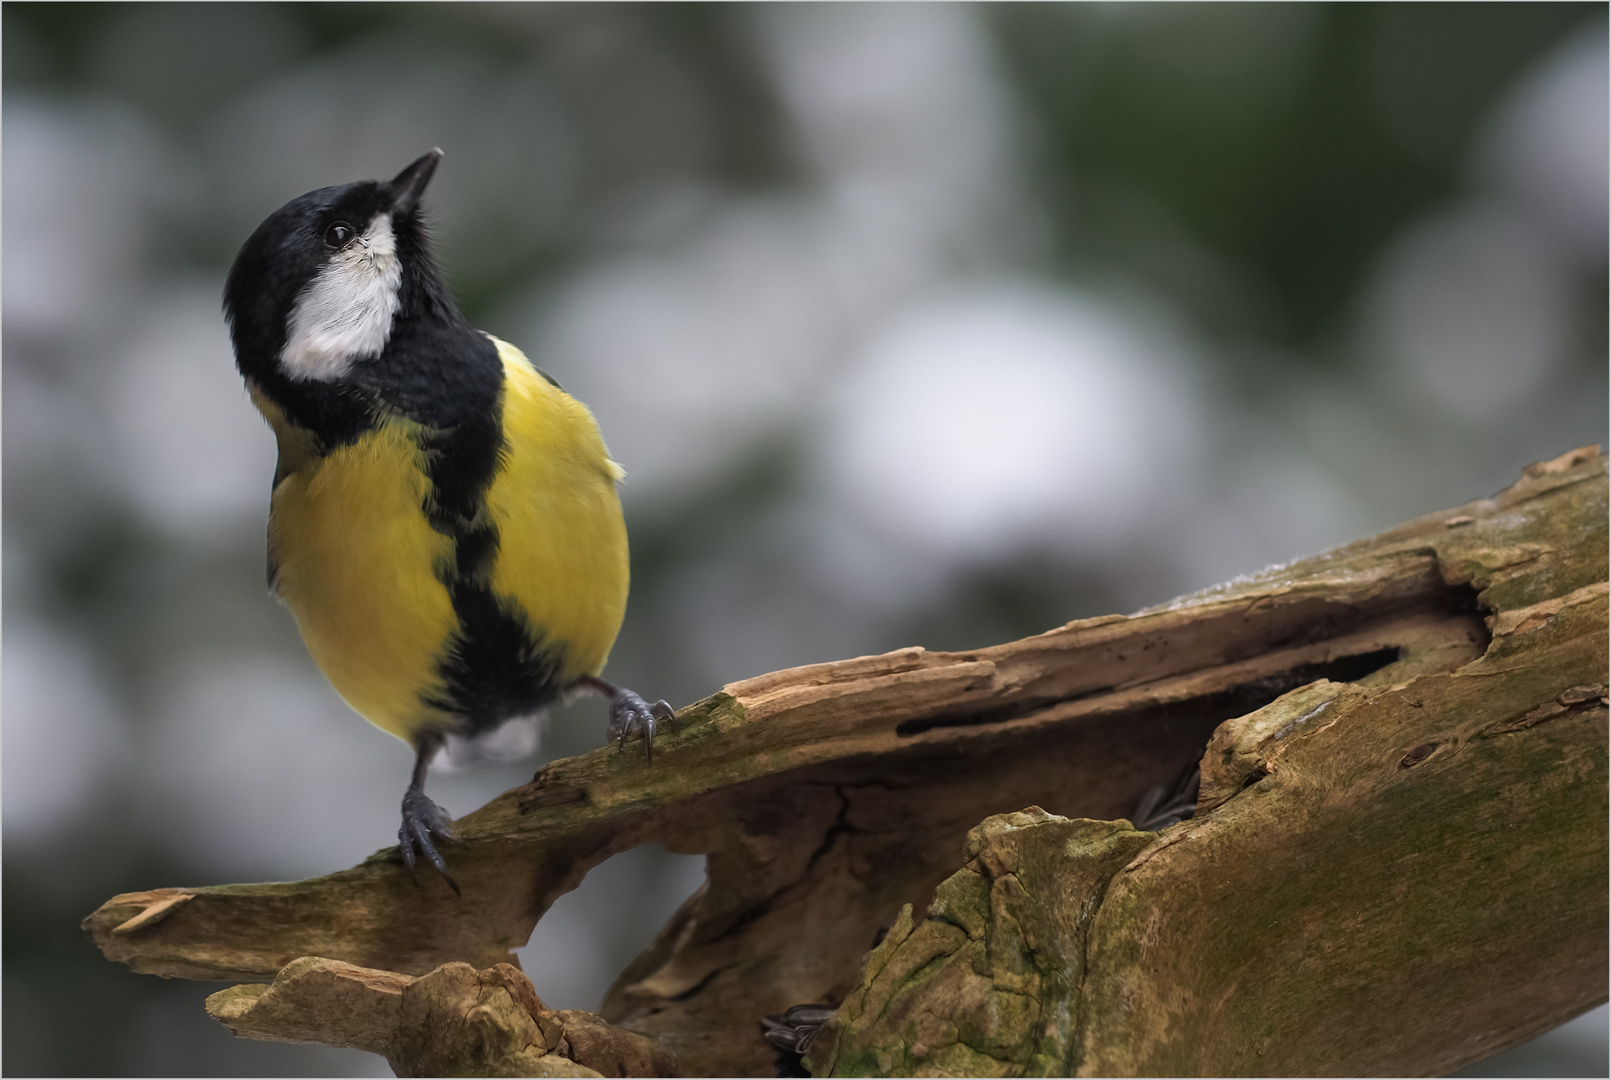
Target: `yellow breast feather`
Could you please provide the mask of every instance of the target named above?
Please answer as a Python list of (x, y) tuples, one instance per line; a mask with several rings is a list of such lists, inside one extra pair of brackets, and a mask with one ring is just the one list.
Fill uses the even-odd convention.
[(608, 454), (590, 410), (541, 375), (518, 349), (494, 338), (506, 377), (503, 398), (504, 459), (485, 497), (500, 539), (490, 581), (494, 592), (515, 602), (546, 643), (562, 647), (565, 681), (601, 672), (624, 617), (629, 580), (627, 536), (615, 487), (623, 472)]
[(271, 557), (277, 565), (277, 592), (295, 617), (310, 654), (344, 700), (372, 723), (407, 741), (422, 728), (445, 719), (423, 702), (441, 693), (437, 658), (457, 623), (447, 589), (436, 570), (452, 559), (452, 540), (432, 528), (421, 509), (429, 489), (415, 424), (391, 418), (357, 440), (320, 458), (306, 459), (282, 478), (272, 494), (270, 524)]

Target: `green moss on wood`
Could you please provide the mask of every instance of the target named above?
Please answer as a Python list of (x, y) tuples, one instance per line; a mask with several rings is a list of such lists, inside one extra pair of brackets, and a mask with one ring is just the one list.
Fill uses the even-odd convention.
[[(1085, 929), (1110, 875), (1154, 839), (1122, 824), (1064, 819), (1034, 809), (988, 819), (968, 835), (968, 864), (940, 885), (923, 921), (912, 924), (909, 908), (869, 959), (863, 977), (813, 1051), (813, 1071), (819, 1075), (1056, 1075), (1067, 1065), (1075, 1036), (1074, 1015), (1066, 1006), (1082, 975)], [(1047, 906), (1045, 897), (1054, 895), (1070, 903)]]

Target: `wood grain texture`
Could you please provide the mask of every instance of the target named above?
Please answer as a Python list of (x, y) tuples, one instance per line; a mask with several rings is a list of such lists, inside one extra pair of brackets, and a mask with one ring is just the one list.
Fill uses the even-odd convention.
[(241, 1037), (358, 1048), (384, 1056), (398, 1076), (497, 1076), (580, 1077), (665, 1075), (672, 1064), (647, 1038), (608, 1025), (591, 1014), (574, 1010), (548, 1010), (526, 976), (510, 963), (479, 971), (464, 963), (449, 963), (419, 978), (314, 957), (306, 957), (287, 965), (270, 985), (242, 984), (209, 996), (207, 1012)]
[[(769, 1074), (775, 1063), (757, 1021), (803, 1001), (847, 1002), (811, 1050), (819, 1071), (977, 1072), (986, 1057), (1008, 1073), (1439, 1072), (1499, 1051), (1606, 998), (1606, 459), (1591, 447), (1530, 468), (1512, 489), (1354, 544), (1131, 615), (1082, 620), (1026, 640), (958, 654), (909, 649), (746, 679), (687, 709), (649, 767), (634, 747), (560, 760), (457, 824), (469, 844), (452, 855), (463, 898), (426, 877), (414, 884), (390, 848), (352, 869), (305, 882), (166, 890), (113, 897), (84, 923), (108, 957), (158, 975), (265, 982), (297, 958), (314, 955), (413, 976), (459, 960), (481, 970), (509, 960), (552, 901), (608, 856), (647, 841), (707, 858), (708, 881), (616, 982), (600, 1014), (652, 1038), (684, 1074)], [(858, 1021), (880, 993), (934, 1018), (947, 1016), (945, 994), (867, 973), (913, 941), (946, 938), (977, 969), (974, 931), (1012, 957), (1007, 917), (1023, 927), (1040, 919), (1070, 958), (1022, 994), (1030, 968), (954, 982), (973, 1010), (956, 1037)], [(1142, 793), (1202, 757), (1202, 813), (1158, 834), (1118, 826)], [(946, 913), (995, 872), (977, 861), (1014, 844), (1039, 884), (946, 931)], [(967, 837), (984, 819), (1032, 807), (1050, 815), (986, 841)], [(1038, 1001), (988, 1030), (990, 992)], [(1069, 896), (1086, 896), (1077, 914), (1055, 910)]]

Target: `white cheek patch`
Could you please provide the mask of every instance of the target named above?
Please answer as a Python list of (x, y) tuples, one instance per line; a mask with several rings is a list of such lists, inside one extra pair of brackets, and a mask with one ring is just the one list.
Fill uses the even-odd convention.
[(357, 361), (374, 358), (385, 348), (400, 302), (401, 269), (389, 214), (378, 215), (363, 234), (334, 256), (306, 286), (294, 304), (287, 326), (287, 341), (281, 356), (282, 367), (294, 379), (329, 381), (343, 376)]

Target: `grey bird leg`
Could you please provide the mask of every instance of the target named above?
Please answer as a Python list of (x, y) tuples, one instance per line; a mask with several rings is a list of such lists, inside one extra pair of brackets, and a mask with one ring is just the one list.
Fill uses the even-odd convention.
[(399, 833), (399, 849), (412, 877), (418, 856), (423, 855), (432, 865), (456, 894), (462, 895), (460, 888), (448, 870), (433, 841), (459, 845), (463, 843), (452, 829), (451, 822), (443, 810), (424, 794), (423, 786), (430, 759), (440, 746), (439, 737), (425, 735), (416, 740), (417, 755), (410, 784), (402, 801), (402, 823)]
[(596, 676), (584, 676), (578, 682), (606, 697), (609, 702), (608, 738), (623, 747), (629, 736), (640, 735), (644, 738), (647, 759), (652, 762), (654, 738), (657, 728), (657, 722), (674, 723), (676, 713), (666, 701), (660, 700), (651, 705), (633, 691), (616, 686)]

